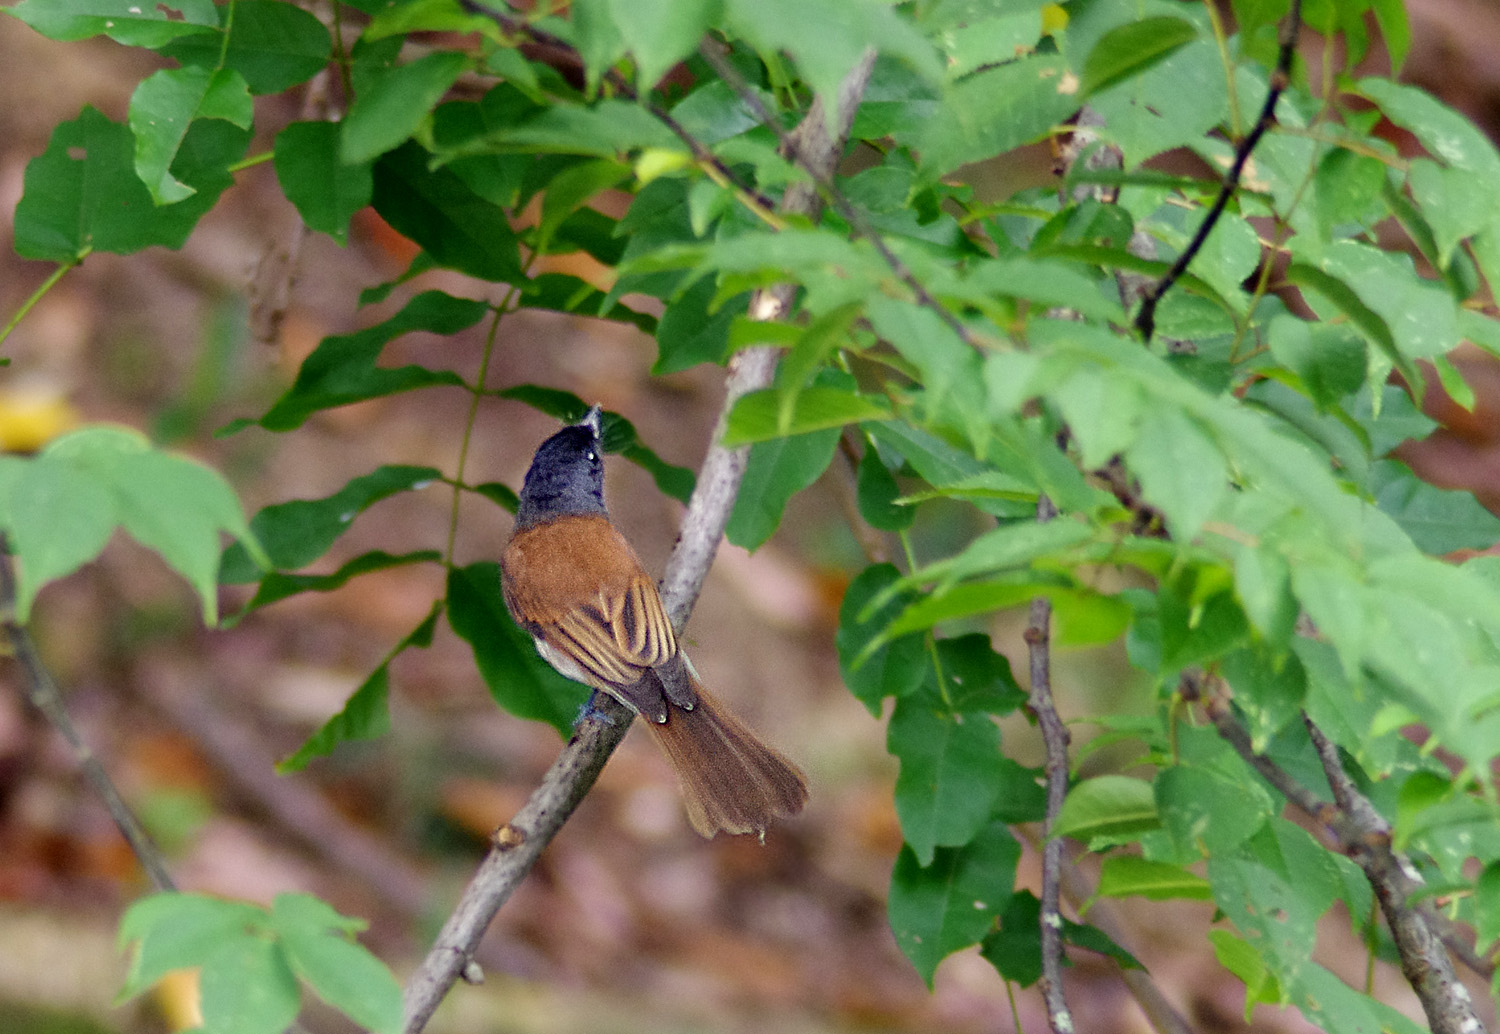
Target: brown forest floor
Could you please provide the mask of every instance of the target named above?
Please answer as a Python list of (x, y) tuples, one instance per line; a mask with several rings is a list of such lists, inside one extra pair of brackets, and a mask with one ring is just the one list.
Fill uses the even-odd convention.
[[(797, 501), (782, 533), (753, 556), (725, 547), (688, 631), (697, 666), (755, 727), (805, 765), (815, 792), (806, 816), (757, 845), (744, 840), (704, 844), (685, 827), (670, 775), (644, 737), (633, 733), (591, 796), (490, 931), (483, 988), (460, 987), (432, 1030), (543, 1032), (916, 1030), (960, 1034), (1014, 1029), (1004, 984), (973, 951), (948, 960), (930, 994), (898, 953), (884, 917), (884, 891), (901, 837), (889, 797), (895, 774), (878, 723), (841, 688), (832, 642), (839, 596), (855, 556), (833, 486), (819, 485)], [(367, 942), (401, 973), (414, 965), (483, 848), (485, 834), (519, 805), (558, 749), (551, 729), (505, 717), (488, 700), (463, 643), (444, 629), (431, 649), (405, 654), (394, 667), (394, 733), (282, 779), (269, 766), (294, 748), (424, 615), (442, 580), (437, 569), (403, 568), (277, 605), (228, 631), (203, 631), (188, 593), (149, 553), (117, 540), (101, 561), (43, 594), (35, 631), (86, 735), (164, 840), (184, 887), (258, 900), (299, 888), (373, 921)], [(405, 260), (365, 222), (343, 250), (321, 237), (306, 241), (287, 321), (272, 345), (248, 337), (244, 297), (262, 255), (287, 240), (295, 218), (265, 164), (244, 172), (181, 252), (92, 256), (45, 299), (7, 343), (14, 364), (0, 378), (0, 417), (22, 397), (61, 396), (86, 419), (181, 430), (176, 444), (225, 470), (249, 506), (328, 494), (383, 462), (454, 467), (461, 421), (458, 393), (440, 389), (346, 408), (283, 437), (256, 430), (214, 441), (216, 426), (261, 411), (320, 337), (367, 325), (375, 315), (355, 309), (359, 289), (397, 274)], [(0, 1031), (44, 1030), (8, 1007), (50, 1007), (131, 1034), (165, 1030), (160, 1001), (111, 1008), (123, 967), (111, 939), (120, 910), (144, 890), (134, 864), (53, 734), (23, 703), (14, 669), (0, 672)], [(492, 385), (535, 381), (565, 387), (626, 414), (669, 461), (697, 467), (720, 399), (715, 369), (652, 381), (653, 342), (638, 333), (581, 319), (520, 315), (504, 323)], [(0, 17), (0, 237), (19, 196), (25, 163), (45, 147), (51, 127), (90, 103), (117, 120), (151, 58), (102, 41), (58, 45)], [(1238, 988), (1204, 949), (1209, 907), (1141, 908), (1118, 908), (1135, 950), (1176, 1005), (1204, 1031), (1305, 1031), (1299, 1015), (1262, 1009), (1244, 1026)], [(1500, 15), (1488, 0), (1416, 0), (1410, 79), (1437, 91), (1491, 129), (1500, 128)], [(442, 547), (452, 497), (440, 486), (381, 504), (355, 522), (334, 559), (374, 548)], [(485, 406), (470, 461), (471, 475), (515, 483), (551, 422), (514, 402)], [(616, 461), (607, 486), (618, 521), (656, 571), (673, 541), (677, 512), (635, 467)], [(1080, 953), (1067, 980), (1082, 1032), (1147, 1031), (1111, 964)], [(1063, 657), (1059, 682), (1065, 715), (1134, 693), (1119, 655), (1108, 650)], [(457, 560), (496, 558), (509, 521), (486, 503), (462, 506)], [(480, 341), (473, 335), (398, 341), (385, 359), (477, 368)], [(1437, 455), (1437, 480), (1494, 485), (1487, 445)], [(0, 253), (0, 314), (9, 315), (50, 272)], [(1365, 960), (1344, 919), (1327, 920), (1327, 964), (1359, 982)], [(1004, 732), (1022, 761), (1039, 756), (1031, 730), (1015, 721)], [(1023, 1031), (1044, 1029), (1034, 990), (1017, 999)], [(1415, 1006), (1396, 972), (1381, 970), (1388, 1000), (1409, 1011)], [(228, 358), (218, 384), (201, 358), (210, 344)], [(474, 295), (479, 286), (439, 274), (422, 282)], [(312, 1032), (345, 1030), (334, 1017), (310, 1015)], [(1002, 649), (1020, 645), (1014, 627), (994, 629)]]

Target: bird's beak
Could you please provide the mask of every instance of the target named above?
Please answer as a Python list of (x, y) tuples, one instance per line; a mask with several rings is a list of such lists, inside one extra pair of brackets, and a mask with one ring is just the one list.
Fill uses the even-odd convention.
[(576, 426), (588, 426), (593, 432), (596, 439), (600, 438), (602, 434), (602, 428), (601, 409), (600, 405), (596, 404), (591, 407), (586, 415)]

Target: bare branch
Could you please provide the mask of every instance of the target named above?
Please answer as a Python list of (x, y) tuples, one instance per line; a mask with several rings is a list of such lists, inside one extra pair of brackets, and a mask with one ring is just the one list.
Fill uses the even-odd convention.
[[(1045, 811), (1040, 920), (1042, 975), (1039, 981), (1053, 1034), (1073, 1034), (1074, 1026), (1062, 987), (1062, 918), (1059, 905), (1061, 870), (1065, 862), (1063, 839), (1050, 835), (1067, 794), (1069, 769), (1068, 752), (1070, 737), (1054, 706), (1050, 681), (1050, 638), (1051, 604), (1045, 596), (1038, 596), (1030, 603), (1029, 618), (1024, 635), (1029, 654), (1031, 690), (1028, 707), (1040, 727), (1045, 746), (1046, 807)], [(1038, 499), (1037, 522), (1052, 520), (1058, 514), (1050, 499), (1043, 495)]]
[(1278, 62), (1269, 80), (1267, 95), (1260, 114), (1251, 130), (1237, 145), (1230, 165), (1224, 175), (1219, 192), (1189, 243), (1166, 273), (1145, 295), (1134, 321), (1137, 329), (1148, 342), (1154, 333), (1156, 306), (1186, 270), (1203, 246), (1238, 187), (1245, 165), (1260, 140), (1275, 120), (1275, 107), (1290, 82), (1290, 72), (1299, 34), (1301, 18), (1301, 0), (1291, 0), (1290, 10), (1280, 26)]
[(12, 558), (4, 541), (0, 538), (0, 623), (14, 655), (24, 672), (29, 698), (68, 744), (76, 762), (94, 791), (100, 798), (155, 888), (161, 892), (177, 889), (163, 857), (126, 803), (102, 764), (83, 739), (70, 717), (57, 685), (42, 661), (28, 630), (16, 618), (16, 585)]
[[(465, 891), (425, 960), (405, 988), (405, 1034), (420, 1032), (455, 981), (474, 978), (474, 954), (485, 929), (590, 788), (626, 732), (634, 715), (612, 698), (596, 692), (588, 714), (520, 812), (496, 832), (493, 847)], [(680, 630), (693, 608), (736, 500), (749, 448), (727, 448), (717, 443), (734, 403), (745, 393), (770, 385), (781, 353), (775, 348), (755, 347), (743, 350), (731, 361), (715, 444), (706, 457), (662, 583), (662, 595), (669, 617)], [(837, 157), (842, 145), (829, 139), (822, 105), (816, 101), (791, 140), (797, 152)], [(845, 136), (873, 65), (873, 52), (846, 78), (837, 99), (835, 124)], [(789, 284), (758, 291), (749, 306), (752, 319), (780, 319), (790, 307), (794, 288)], [(806, 205), (795, 214), (816, 215), (817, 195), (788, 193), (782, 205)]]

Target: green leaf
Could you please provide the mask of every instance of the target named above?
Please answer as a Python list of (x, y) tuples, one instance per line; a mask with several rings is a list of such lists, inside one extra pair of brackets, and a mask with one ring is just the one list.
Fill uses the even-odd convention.
[(802, 389), (797, 395), (790, 411), (783, 410), (781, 389), (773, 388), (750, 392), (737, 401), (730, 415), (723, 443), (729, 446), (772, 441), (776, 439), (830, 429), (839, 429), (851, 423), (891, 419), (892, 413), (884, 399), (859, 394), (855, 391), (832, 387), (813, 386)]
[(900, 573), (889, 563), (870, 565), (848, 586), (840, 608), (839, 627), (836, 638), (841, 673), (847, 688), (877, 717), (886, 696), (901, 698), (920, 687), (928, 665), (925, 640), (920, 635), (895, 638), (866, 653), (871, 644), (910, 597), (898, 593), (892, 596), (883, 606), (862, 619), (861, 615), (872, 600), (900, 580)]
[(1500, 862), (1491, 862), (1480, 874), (1475, 885), (1475, 921), (1477, 945), (1482, 952), (1488, 954), (1488, 946), (1500, 938)]
[(1067, 65), (1059, 56), (1036, 54), (977, 73), (951, 88), (937, 112), (913, 138), (900, 139), (921, 153), (920, 168), (926, 182), (933, 182), (963, 164), (990, 158), (1036, 140), (1076, 110), (1081, 102), (1077, 81), (1067, 74)]
[(364, 918), (343, 915), (322, 900), (310, 894), (293, 892), (280, 892), (273, 899), (270, 917), (272, 929), (280, 936), (303, 934), (313, 935), (334, 934), (356, 934), (368, 928), (369, 924)]
[(374, 572), (409, 565), (441, 562), (443, 556), (439, 551), (428, 549), (399, 554), (391, 554), (382, 550), (368, 551), (347, 561), (332, 573), (320, 575), (271, 572), (264, 576), (256, 593), (237, 616), (236, 621), (249, 612), (263, 608), (291, 596), (310, 591), (327, 592), (341, 588), (355, 577)]
[[(725, 29), (747, 42), (767, 59), (783, 51), (791, 56), (801, 76), (813, 93), (830, 100), (835, 97), (840, 83), (871, 46), (883, 56), (898, 60), (930, 84), (941, 82), (943, 69), (934, 48), (894, 8), (877, 0), (725, 0)], [(829, 133), (833, 133), (836, 104), (826, 104)]]
[(245, 130), (253, 123), (253, 103), (243, 78), (229, 69), (214, 70), (189, 67), (157, 71), (139, 84), (131, 98), (128, 121), (135, 138), (135, 170), (158, 205), (171, 204), (191, 196), (197, 190), (171, 176), (170, 169), (194, 119), (222, 119)]
[(945, 956), (979, 942), (1011, 897), (1021, 847), (1001, 822), (986, 826), (969, 844), (960, 848), (942, 848), (936, 851), (931, 865), (923, 867), (910, 847), (903, 847), (894, 868), (888, 902), (889, 917), (898, 945), (930, 988), (936, 968)]
[(293, 4), (272, 0), (235, 0), (227, 47), (223, 43), (223, 34), (185, 36), (162, 48), (162, 52), (189, 65), (209, 69), (223, 68), (241, 74), (253, 95), (279, 94), (311, 78), (326, 66), (332, 49), (331, 34), (316, 15)]
[(1001, 781), (1000, 732), (989, 715), (979, 712), (951, 713), (923, 694), (899, 699), (888, 728), (887, 747), (902, 762), (895, 790), (895, 801), (904, 839), (920, 865), (931, 865), (936, 847), (966, 845), (988, 821)]
[(451, 168), (429, 168), (430, 155), (414, 142), (408, 142), (381, 156), (374, 165), (372, 203), (377, 212), (398, 232), (417, 243), (438, 263), (484, 280), (519, 284), (523, 279), (518, 242), (505, 212), (474, 190)]
[(191, 460), (154, 450), (142, 435), (121, 427), (85, 427), (54, 440), (36, 458), (12, 461), (12, 473), (0, 482), (0, 527), (5, 529), (19, 563), (16, 609), (18, 620), (27, 621), (34, 597), (43, 584), (62, 577), (98, 555), (116, 526), (121, 526), (142, 544), (156, 551), (200, 595), (205, 623), (217, 621), (216, 579), (221, 532), (230, 534), (260, 553), (234, 493), (217, 473)]
[(1175, 408), (1157, 407), (1142, 414), (1142, 425), (1136, 440), (1125, 452), (1130, 470), (1139, 477), (1145, 499), (1161, 510), (1176, 541), (1188, 543), (1198, 536), (1204, 524), (1229, 494), (1228, 470), (1222, 451), (1204, 426)]
[(1086, 841), (1091, 838), (1128, 836), (1158, 828), (1160, 821), (1151, 783), (1135, 778), (1116, 775), (1105, 775), (1082, 781), (1071, 789), (1051, 831), (1051, 836), (1067, 836)]
[(358, 96), (342, 123), (340, 158), (346, 165), (368, 162), (399, 146), (413, 134), (469, 64), (468, 56), (459, 51), (437, 50), (406, 64), (397, 66), (372, 80)]
[(358, 1025), (377, 1034), (398, 1034), (402, 1025), (402, 997), (400, 987), (387, 966), (366, 949), (343, 936), (313, 933), (304, 929), (282, 930), (282, 945), (293, 970), (327, 1003), (342, 1012)]
[(373, 187), (372, 167), (369, 163), (343, 164), (339, 159), (339, 126), (328, 122), (294, 122), (280, 132), (275, 141), (275, 168), (282, 190), (309, 228), (329, 235), (342, 245), (346, 242), (348, 225), (353, 214), (370, 203)]
[(1155, 16), (1117, 26), (1103, 35), (1090, 51), (1083, 68), (1080, 99), (1139, 73), (1153, 66), (1198, 36), (1197, 27), (1189, 21), (1168, 16)]
[(764, 543), (776, 529), (791, 497), (814, 483), (832, 461), (840, 434), (838, 427), (753, 444), (739, 492), (725, 533), (732, 543), (752, 551)]
[(728, 351), (730, 326), (747, 311), (749, 294), (743, 294), (714, 308), (712, 304), (718, 293), (715, 285), (707, 278), (695, 283), (679, 296), (669, 301), (657, 327), (658, 358), (652, 368), (653, 375), (661, 376), (687, 369), (704, 362), (723, 363)]
[(998, 918), (997, 928), (985, 936), (981, 944), (980, 954), (1004, 979), (1023, 987), (1030, 987), (1042, 976), (1040, 918), (1041, 903), (1030, 891), (1020, 890), (1013, 894)]
[[(27, 164), (22, 197), (15, 210), (15, 249), (24, 258), (69, 262), (92, 250), (126, 255), (154, 245), (179, 249), (197, 222), (232, 180), (221, 168), (214, 170), (192, 162), (190, 148), (182, 147), (171, 174), (195, 192), (188, 200), (159, 209), (135, 170), (135, 137), (126, 126), (113, 123), (92, 107), (85, 107), (78, 118), (55, 126), (47, 151)], [(198, 138), (196, 124), (189, 134), (189, 142)]]
[(1311, 289), (1338, 309), (1368, 340), (1377, 347), (1388, 361), (1406, 376), (1410, 384), (1419, 385), (1423, 382), (1416, 368), (1401, 351), (1389, 325), (1383, 316), (1370, 306), (1342, 280), (1322, 270), (1303, 263), (1292, 262), (1283, 274), (1287, 282), (1303, 288)]
[(1212, 889), (1206, 879), (1190, 872), (1178, 865), (1151, 860), (1132, 855), (1114, 855), (1104, 860), (1095, 894), (1099, 897), (1125, 897), (1138, 896), (1153, 900), (1187, 899), (1192, 900), (1207, 900), (1212, 898)]
[(1395, 519), (1424, 553), (1439, 555), (1462, 549), (1485, 549), (1500, 541), (1500, 520), (1480, 503), (1470, 491), (1442, 489), (1418, 478), (1403, 464), (1396, 460), (1385, 459), (1372, 464), (1369, 488), (1379, 508)]
[(301, 426), (316, 411), (435, 385), (463, 386), (463, 379), (453, 372), (415, 365), (392, 368), (376, 367), (376, 361), (387, 343), (405, 334), (419, 331), (448, 336), (475, 325), (491, 311), (487, 303), (455, 297), (433, 289), (413, 297), (398, 313), (378, 325), (350, 334), (325, 338), (302, 365), (292, 386), (257, 422), (272, 431), (289, 431)]
[(73, 41), (103, 34), (119, 43), (129, 46), (157, 48), (176, 38), (213, 32), (220, 22), (212, 0), (176, 0), (172, 3), (150, 6), (130, 0), (24, 0), (3, 10), (21, 20), (43, 35), (58, 41)]
[(1157, 777), (1155, 787), (1157, 814), (1182, 856), (1188, 856), (1200, 850), (1211, 857), (1230, 853), (1263, 826), (1273, 813), (1269, 794), (1243, 770), (1235, 777), (1208, 768), (1180, 765), (1162, 771)]
[[(335, 494), (321, 499), (296, 500), (265, 506), (250, 522), (250, 527), (265, 550), (273, 567), (280, 570), (296, 570), (321, 557), (348, 528), (356, 516), (374, 504), (399, 493), (424, 489), (441, 478), (441, 472), (431, 467), (387, 465), (351, 480)], [(260, 575), (242, 548), (236, 545), (225, 552), (220, 579), (226, 584), (255, 581)]]
[(889, 470), (882, 461), (876, 448), (868, 445), (858, 465), (856, 479), (857, 505), (864, 520), (878, 530), (895, 532), (909, 529), (916, 518), (916, 507), (899, 504), (900, 488)]
[(280, 944), (262, 938), (242, 935), (224, 941), (203, 961), (199, 979), (199, 1000), (205, 1029), (220, 1034), (276, 1034), (286, 1029), (296, 1018), (300, 1005), (300, 988)]
[(608, 7), (618, 32), (635, 59), (637, 84), (641, 90), (650, 90), (678, 62), (696, 53), (700, 40), (721, 16), (721, 0), (609, 0)]
[(440, 602), (435, 602), (427, 617), (393, 649), (376, 669), (349, 697), (344, 707), (313, 734), (291, 755), (276, 765), (278, 774), (286, 774), (302, 770), (312, 759), (330, 754), (339, 744), (350, 741), (375, 739), (385, 735), (390, 726), (388, 705), (390, 660), (412, 646), (424, 648), (430, 647), (442, 606)]
[(1272, 356), (1299, 377), (1307, 394), (1321, 410), (1328, 411), (1363, 384), (1368, 370), (1367, 348), (1365, 342), (1344, 325), (1305, 321), (1288, 315), (1275, 317), (1270, 323), (1268, 337)]
[[(350, 741), (378, 739), (390, 730), (388, 702), (389, 672), (388, 662), (382, 662), (350, 696), (341, 710), (326, 722), (289, 756), (276, 764), (277, 774), (287, 774), (303, 770), (312, 759), (330, 755), (338, 745)], [(429, 619), (435, 619), (436, 609)]]
[(498, 704), (516, 716), (549, 723), (565, 738), (569, 735), (580, 706), (587, 698), (589, 689), (558, 674), (536, 651), (532, 637), (514, 624), (503, 602), (498, 564), (482, 562), (452, 570), (447, 583), (447, 611), (449, 624), (458, 635), (470, 644), (482, 677)]
[(267, 918), (264, 911), (248, 904), (202, 895), (171, 892), (151, 895), (132, 904), (120, 921), (119, 942), (122, 947), (137, 941), (120, 997), (122, 1001), (153, 986), (171, 971), (199, 966), (223, 943), (242, 938), (246, 932), (263, 927)]

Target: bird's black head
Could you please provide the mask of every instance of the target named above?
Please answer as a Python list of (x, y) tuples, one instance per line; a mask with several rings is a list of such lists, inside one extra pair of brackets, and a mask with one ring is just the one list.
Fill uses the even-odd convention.
[(600, 409), (596, 404), (583, 420), (560, 430), (540, 445), (525, 477), (517, 513), (517, 528), (524, 528), (566, 515), (589, 514), (607, 515), (603, 494), (603, 471)]

